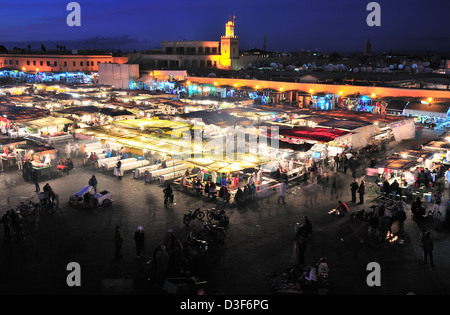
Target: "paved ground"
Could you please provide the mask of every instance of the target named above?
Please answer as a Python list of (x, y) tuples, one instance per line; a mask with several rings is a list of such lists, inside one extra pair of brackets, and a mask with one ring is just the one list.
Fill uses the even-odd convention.
[[(175, 193), (175, 205), (167, 210), (163, 208), (162, 187), (157, 184), (146, 184), (141, 180), (134, 179), (131, 173), (126, 174), (122, 181), (89, 167), (82, 167), (79, 160), (75, 160), (76, 169), (71, 175), (65, 176), (58, 175), (41, 181), (41, 188), (47, 181), (60, 195), (61, 208), (55, 215), (28, 219), (25, 225), (25, 244), (0, 242), (0, 293), (5, 294), (105, 294), (113, 293), (138, 294), (157, 294), (147, 276), (147, 265), (136, 258), (133, 236), (138, 224), (145, 228), (147, 257), (151, 257), (155, 248), (163, 243), (169, 229), (182, 240), (189, 231), (195, 231), (201, 226), (199, 221), (186, 228), (182, 222), (183, 213), (198, 206), (202, 209), (215, 206), (210, 202), (179, 192)], [(293, 248), (294, 224), (300, 221), (303, 215), (308, 215), (313, 222), (314, 232), (306, 251), (306, 264), (313, 264), (322, 256), (328, 257), (330, 272), (330, 293), (354, 295), (371, 294), (448, 294), (450, 288), (448, 247), (450, 243), (449, 234), (443, 224), (425, 226), (432, 230), (435, 243), (435, 268), (419, 263), (420, 253), (418, 239), (420, 228), (411, 218), (408, 205), (405, 241), (403, 245), (397, 244), (390, 246), (360, 242), (361, 231), (346, 219), (339, 219), (326, 213), (337, 204), (337, 199), (328, 192), (322, 195), (311, 205), (300, 187), (289, 188), (285, 206), (276, 204), (276, 195), (239, 208), (233, 207), (228, 209), (230, 220), (225, 243), (212, 245), (209, 253), (197, 262), (195, 271), (200, 278), (207, 281), (206, 289), (208, 293), (220, 291), (226, 294), (245, 295), (273, 295), (267, 281), (267, 274), (284, 271), (290, 264)], [(68, 207), (69, 196), (85, 186), (93, 173), (98, 179), (100, 189), (108, 189), (112, 194), (114, 205), (99, 212)], [(36, 197), (33, 183), (24, 181), (19, 170), (0, 173), (0, 208), (3, 212), (27, 198)], [(66, 285), (66, 267), (69, 262), (77, 262), (81, 265), (82, 287), (71, 288)], [(374, 261), (381, 265), (381, 287), (367, 287), (367, 264)], [(124, 236), (124, 259), (114, 260), (114, 227), (120, 223)], [(341, 199), (350, 202), (349, 184), (351, 180), (350, 174), (345, 174)], [(362, 206), (352, 205), (350, 210), (367, 209), (371, 203), (367, 202)], [(412, 147), (416, 144), (412, 141), (390, 146)], [(434, 136), (431, 132), (425, 132), (422, 141)]]

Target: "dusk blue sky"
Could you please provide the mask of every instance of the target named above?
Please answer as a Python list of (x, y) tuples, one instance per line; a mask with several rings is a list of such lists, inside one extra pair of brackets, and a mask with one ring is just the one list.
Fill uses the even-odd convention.
[(391, 51), (412, 50), (450, 52), (450, 21), (447, 17), (450, 7), (450, 0), (377, 0), (381, 7), (381, 27), (369, 27), (366, 23), (367, 12), (366, 7), (370, 0), (213, 0), (175, 0), (167, 1), (145, 0), (77, 0), (81, 7), (81, 27), (69, 27), (66, 23), (68, 0), (0, 0), (0, 43), (10, 49), (15, 46), (39, 48), (41, 43), (46, 44), (47, 49), (55, 49), (57, 44), (66, 45), (68, 49), (96, 48), (100, 49), (143, 50), (158, 47), (161, 40), (219, 40), (224, 33), (224, 25), (230, 15), (236, 15), (236, 33), (240, 38), (240, 49), (263, 48), (263, 38), (267, 33), (267, 49), (274, 51), (296, 51), (317, 49), (328, 52), (362, 52), (366, 41), (370, 37), (374, 51)]

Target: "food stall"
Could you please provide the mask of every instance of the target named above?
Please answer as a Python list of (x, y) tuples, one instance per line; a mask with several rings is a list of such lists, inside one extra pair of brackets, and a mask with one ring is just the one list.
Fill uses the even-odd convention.
[(72, 120), (65, 118), (60, 118), (50, 116), (43, 118), (26, 122), (25, 124), (29, 130), (29, 133), (26, 138), (35, 139), (39, 141), (44, 141), (50, 143), (60, 141), (64, 141), (73, 140), (73, 136), (69, 131), (70, 126), (73, 126), (74, 122)]
[[(24, 161), (29, 160), (31, 164), (32, 169), (36, 170), (40, 176), (47, 176), (50, 178), (55, 167), (55, 165), (53, 162), (56, 158), (57, 149), (48, 144), (44, 143), (40, 143), (32, 140), (27, 140), (27, 144), (19, 144), (16, 150), (21, 151)], [(23, 167), (24, 176), (25, 178), (25, 173), (30, 170), (27, 170), (24, 162), (24, 169)]]
[(448, 166), (450, 165), (450, 143), (447, 141), (432, 140), (422, 145), (422, 149), (434, 152), (433, 161), (433, 162), (437, 163), (441, 163)]
[(329, 158), (344, 151), (351, 142), (352, 133), (348, 131), (331, 128), (312, 127), (300, 126), (289, 129), (281, 130), (280, 133), (280, 140), (292, 144), (311, 143), (315, 145), (306, 153), (309, 157), (317, 161), (318, 161), (324, 158)]
[[(376, 164), (375, 168), (377, 171), (378, 176), (377, 181), (378, 185), (381, 187), (386, 178), (391, 185), (395, 180), (399, 183), (399, 186), (402, 191), (401, 196), (406, 194), (407, 192), (411, 192), (416, 179), (413, 174), (414, 171), (417, 167), (417, 162), (412, 160), (401, 158), (390, 158), (382, 161)], [(367, 169), (368, 173), (371, 169)]]
[(2, 159), (3, 167), (6, 169), (13, 167), (16, 163), (16, 158), (15, 151), (18, 146), (22, 144), (26, 144), (27, 140), (23, 138), (0, 138), (0, 158)]

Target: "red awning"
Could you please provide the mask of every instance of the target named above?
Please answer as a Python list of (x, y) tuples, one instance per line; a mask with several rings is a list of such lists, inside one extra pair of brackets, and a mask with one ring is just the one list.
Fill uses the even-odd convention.
[(346, 131), (337, 129), (329, 128), (324, 128), (302, 127), (295, 127), (295, 128), (283, 130), (280, 130), (280, 136), (281, 140), (289, 142), (289, 139), (299, 139), (326, 143), (334, 140), (337, 138), (350, 134), (351, 132)]

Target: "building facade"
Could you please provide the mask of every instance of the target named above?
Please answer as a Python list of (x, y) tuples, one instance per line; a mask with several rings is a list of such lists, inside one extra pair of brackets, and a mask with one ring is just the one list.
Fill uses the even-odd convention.
[(114, 57), (112, 53), (106, 54), (79, 54), (75, 52), (71, 54), (54, 54), (50, 53), (28, 54), (0, 54), (0, 68), (18, 70), (26, 72), (97, 72), (99, 63), (114, 63), (123, 64), (128, 62), (128, 57)]
[(236, 69), (240, 69), (239, 57), (239, 39), (234, 33), (235, 23), (234, 18), (228, 21), (225, 26), (225, 35), (221, 37), (220, 41), (166, 41), (160, 42), (161, 49), (157, 50), (130, 54), (130, 63), (136, 63), (140, 64), (141, 68), (154, 69), (170, 69), (179, 68), (186, 69), (205, 68)]

